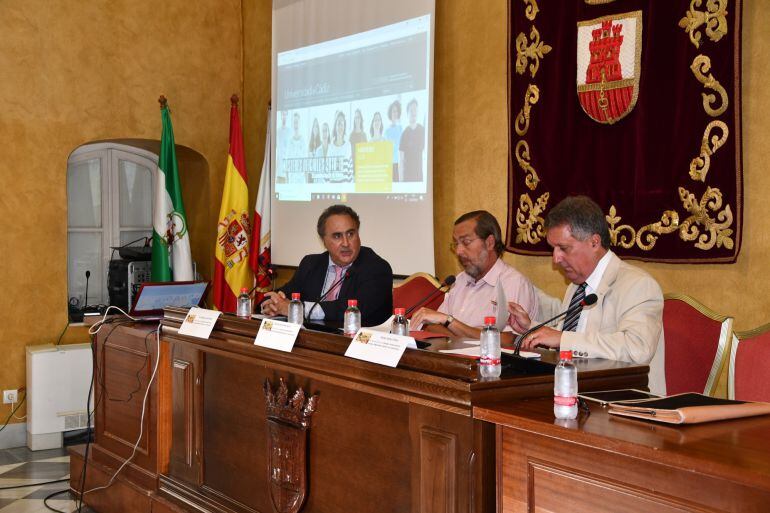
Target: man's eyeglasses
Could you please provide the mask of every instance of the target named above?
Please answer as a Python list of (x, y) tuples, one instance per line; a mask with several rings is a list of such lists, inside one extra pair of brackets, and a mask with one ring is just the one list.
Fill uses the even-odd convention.
[(458, 247), (461, 246), (465, 248), (469, 247), (471, 243), (481, 238), (477, 237), (475, 238), (468, 238), (460, 239), (459, 242), (453, 242), (449, 244), (450, 251), (455, 252)]

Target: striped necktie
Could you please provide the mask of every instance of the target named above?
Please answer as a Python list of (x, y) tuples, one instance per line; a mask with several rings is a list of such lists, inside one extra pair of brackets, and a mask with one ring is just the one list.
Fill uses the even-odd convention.
[(569, 307), (567, 316), (564, 321), (562, 331), (576, 331), (581, 313), (583, 308), (580, 304), (585, 298), (585, 293), (586, 283), (583, 283), (578, 286), (571, 300)]

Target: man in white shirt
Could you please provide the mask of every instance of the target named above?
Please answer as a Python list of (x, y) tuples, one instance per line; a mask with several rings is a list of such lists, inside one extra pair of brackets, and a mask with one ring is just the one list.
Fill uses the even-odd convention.
[[(454, 336), (478, 338), (486, 316), (499, 317), (499, 311), (507, 318), (505, 304), (497, 305), (498, 287), (502, 288), (505, 298), (515, 301), (532, 317), (538, 317), (538, 302), (534, 287), (528, 278), (502, 260), (504, 245), (499, 224), (493, 215), (486, 211), (480, 210), (463, 214), (455, 222), (451, 247), (464, 271), (459, 274), (451, 290), (445, 295), (444, 300), (437, 311), (422, 307), (412, 318), (413, 326), (426, 325), (429, 330)], [(512, 340), (509, 334), (503, 339)]]
[[(588, 294), (597, 294), (597, 304), (583, 308), (575, 307), (555, 328), (544, 327), (528, 335), (522, 344), (522, 350), (539, 346), (572, 351), (575, 357), (603, 358), (650, 365), (649, 386), (654, 393), (665, 394), (663, 329), (662, 322), (663, 298), (659, 285), (648, 273), (619, 259), (609, 248), (610, 242), (609, 232), (602, 209), (587, 196), (567, 197), (548, 212), (545, 223), (547, 241), (553, 249), (553, 261), (570, 281), (559, 311), (564, 311), (579, 303)], [(533, 323), (525, 310), (515, 303), (509, 303), (511, 325), (515, 331), (523, 332)], [(558, 299), (552, 298), (551, 308), (558, 308)]]

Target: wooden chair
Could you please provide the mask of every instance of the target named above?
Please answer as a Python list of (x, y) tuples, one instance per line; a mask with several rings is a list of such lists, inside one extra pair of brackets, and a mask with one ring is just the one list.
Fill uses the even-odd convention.
[[(441, 283), (432, 276), (426, 273), (418, 272), (410, 276), (405, 280), (399, 284), (395, 285), (393, 289), (393, 302), (394, 308), (409, 308), (416, 304), (434, 291), (441, 287)], [(443, 301), (445, 292), (438, 292), (431, 300), (422, 305), (432, 309), (437, 309)], [(417, 309), (406, 316), (410, 317)]]
[(671, 395), (687, 392), (695, 392), (710, 395), (714, 394), (718, 378), (726, 362), (729, 343), (732, 333), (733, 318), (718, 314), (696, 300), (686, 295), (673, 293), (664, 295), (663, 321), (665, 344), (665, 373), (667, 394)]
[(737, 400), (770, 402), (770, 323), (755, 329), (735, 333), (732, 339), (728, 375), (728, 398)]

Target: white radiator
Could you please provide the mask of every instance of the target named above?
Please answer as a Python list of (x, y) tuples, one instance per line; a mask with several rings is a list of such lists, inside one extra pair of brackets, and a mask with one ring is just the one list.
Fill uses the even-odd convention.
[[(26, 357), (27, 446), (32, 450), (40, 450), (61, 447), (63, 443), (63, 432), (88, 427), (87, 401), (91, 382), (92, 364), (92, 352), (89, 344), (76, 344), (55, 346), (51, 344), (27, 346)], [(90, 406), (94, 405), (92, 396)]]

